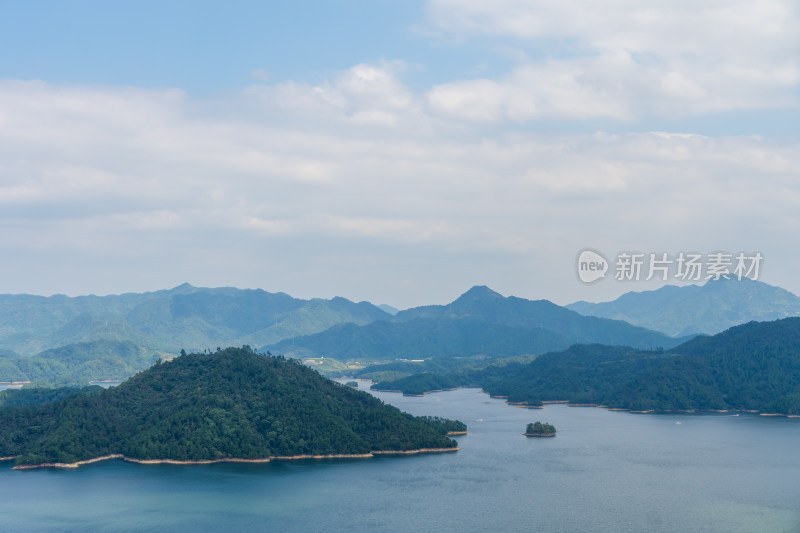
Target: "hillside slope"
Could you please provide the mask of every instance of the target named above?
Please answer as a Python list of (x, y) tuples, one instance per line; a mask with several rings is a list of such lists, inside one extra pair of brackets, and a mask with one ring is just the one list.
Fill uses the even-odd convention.
[(91, 395), (78, 395), (38, 407), (9, 407), (0, 409), (0, 456), (19, 456), (17, 464), (68, 463), (116, 454), (139, 460), (164, 459), (196, 461), (237, 458), (256, 459), (277, 456), (354, 454), (367, 454), (373, 451), (403, 451), (430, 448), (454, 448), (457, 443), (445, 436), (442, 421), (417, 418), (386, 405), (369, 394), (330, 381), (295, 361), (258, 355), (250, 350), (231, 348), (209, 354), (189, 354), (150, 368), (116, 387)]

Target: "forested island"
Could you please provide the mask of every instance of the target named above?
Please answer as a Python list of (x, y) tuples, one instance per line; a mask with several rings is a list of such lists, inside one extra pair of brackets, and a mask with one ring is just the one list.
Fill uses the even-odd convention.
[(183, 355), (169, 362), (160, 362), (116, 387), (100, 391), (95, 389), (63, 397), (56, 393), (55, 400), (38, 406), (17, 405), (0, 408), (0, 457), (16, 457), (17, 468), (36, 465), (73, 466), (100, 458), (119, 457), (142, 462), (202, 462), (226, 460), (262, 461), (277, 458), (344, 456), (368, 457), (376, 453), (416, 453), (422, 451), (454, 451), (459, 448), (446, 434), (464, 424), (438, 418), (414, 417), (367, 394), (329, 380), (295, 360), (261, 355), (246, 347)]
[(533, 423), (529, 423), (526, 428), (526, 432), (523, 434), (527, 437), (554, 437), (556, 434), (556, 428), (552, 425), (548, 423), (543, 423), (539, 421)]

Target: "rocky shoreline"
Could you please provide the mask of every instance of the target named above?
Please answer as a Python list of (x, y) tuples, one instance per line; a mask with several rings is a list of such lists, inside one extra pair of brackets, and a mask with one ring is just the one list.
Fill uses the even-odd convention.
[[(411, 455), (425, 453), (443, 453), (460, 451), (458, 447), (452, 448), (424, 448), (412, 450), (379, 450), (364, 454), (338, 454), (316, 455), (275, 456), (264, 458), (249, 459), (241, 458), (226, 458), (207, 460), (144, 459), (138, 459), (127, 457), (121, 454), (113, 454), (70, 463), (43, 463), (32, 465), (19, 465), (12, 468), (16, 470), (26, 470), (42, 468), (50, 468), (69, 469), (106, 460), (121, 459), (127, 462), (149, 465), (158, 464), (185, 465), (202, 465), (218, 463), (265, 463), (273, 461), (300, 460), (311, 459), (315, 460), (332, 459), (353, 459), (370, 458), (380, 455)], [(15, 459), (19, 456), (0, 458), (0, 460), (8, 460)]]
[(460, 448), (457, 447), (453, 448), (425, 448), (413, 450), (398, 450), (394, 451), (390, 450), (384, 451), (372, 451), (371, 454), (374, 455), (412, 455), (424, 453), (442, 453), (455, 452), (460, 450)]

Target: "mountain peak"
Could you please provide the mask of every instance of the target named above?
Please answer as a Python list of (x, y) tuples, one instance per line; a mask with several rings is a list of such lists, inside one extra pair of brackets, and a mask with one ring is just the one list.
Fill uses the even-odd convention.
[(178, 294), (187, 294), (192, 293), (197, 291), (197, 288), (193, 286), (187, 282), (185, 282), (169, 290), (168, 292)]
[(492, 290), (483, 284), (482, 286), (474, 286), (459, 297), (456, 301), (463, 301), (467, 300), (469, 301), (493, 299), (503, 299), (504, 297), (500, 294)]

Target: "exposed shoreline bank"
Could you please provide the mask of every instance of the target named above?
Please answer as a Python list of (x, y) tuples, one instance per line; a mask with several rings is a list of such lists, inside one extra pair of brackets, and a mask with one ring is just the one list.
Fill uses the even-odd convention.
[[(128, 462), (146, 465), (162, 464), (181, 465), (203, 465), (219, 463), (265, 463), (273, 461), (343, 459), (360, 459), (371, 458), (381, 455), (410, 455), (428, 453), (443, 453), (460, 451), (459, 447), (452, 448), (424, 448), (412, 450), (378, 450), (363, 454), (298, 455), (290, 456), (274, 456), (263, 458), (246, 459), (242, 458), (226, 458), (207, 460), (144, 459), (138, 459), (127, 457), (121, 454), (113, 454), (70, 463), (42, 463), (34, 465), (23, 465), (13, 466), (14, 470), (28, 470), (42, 468), (70, 469), (85, 465), (107, 460), (119, 459)], [(0, 460), (8, 460), (15, 459), (20, 456), (0, 458)]]

